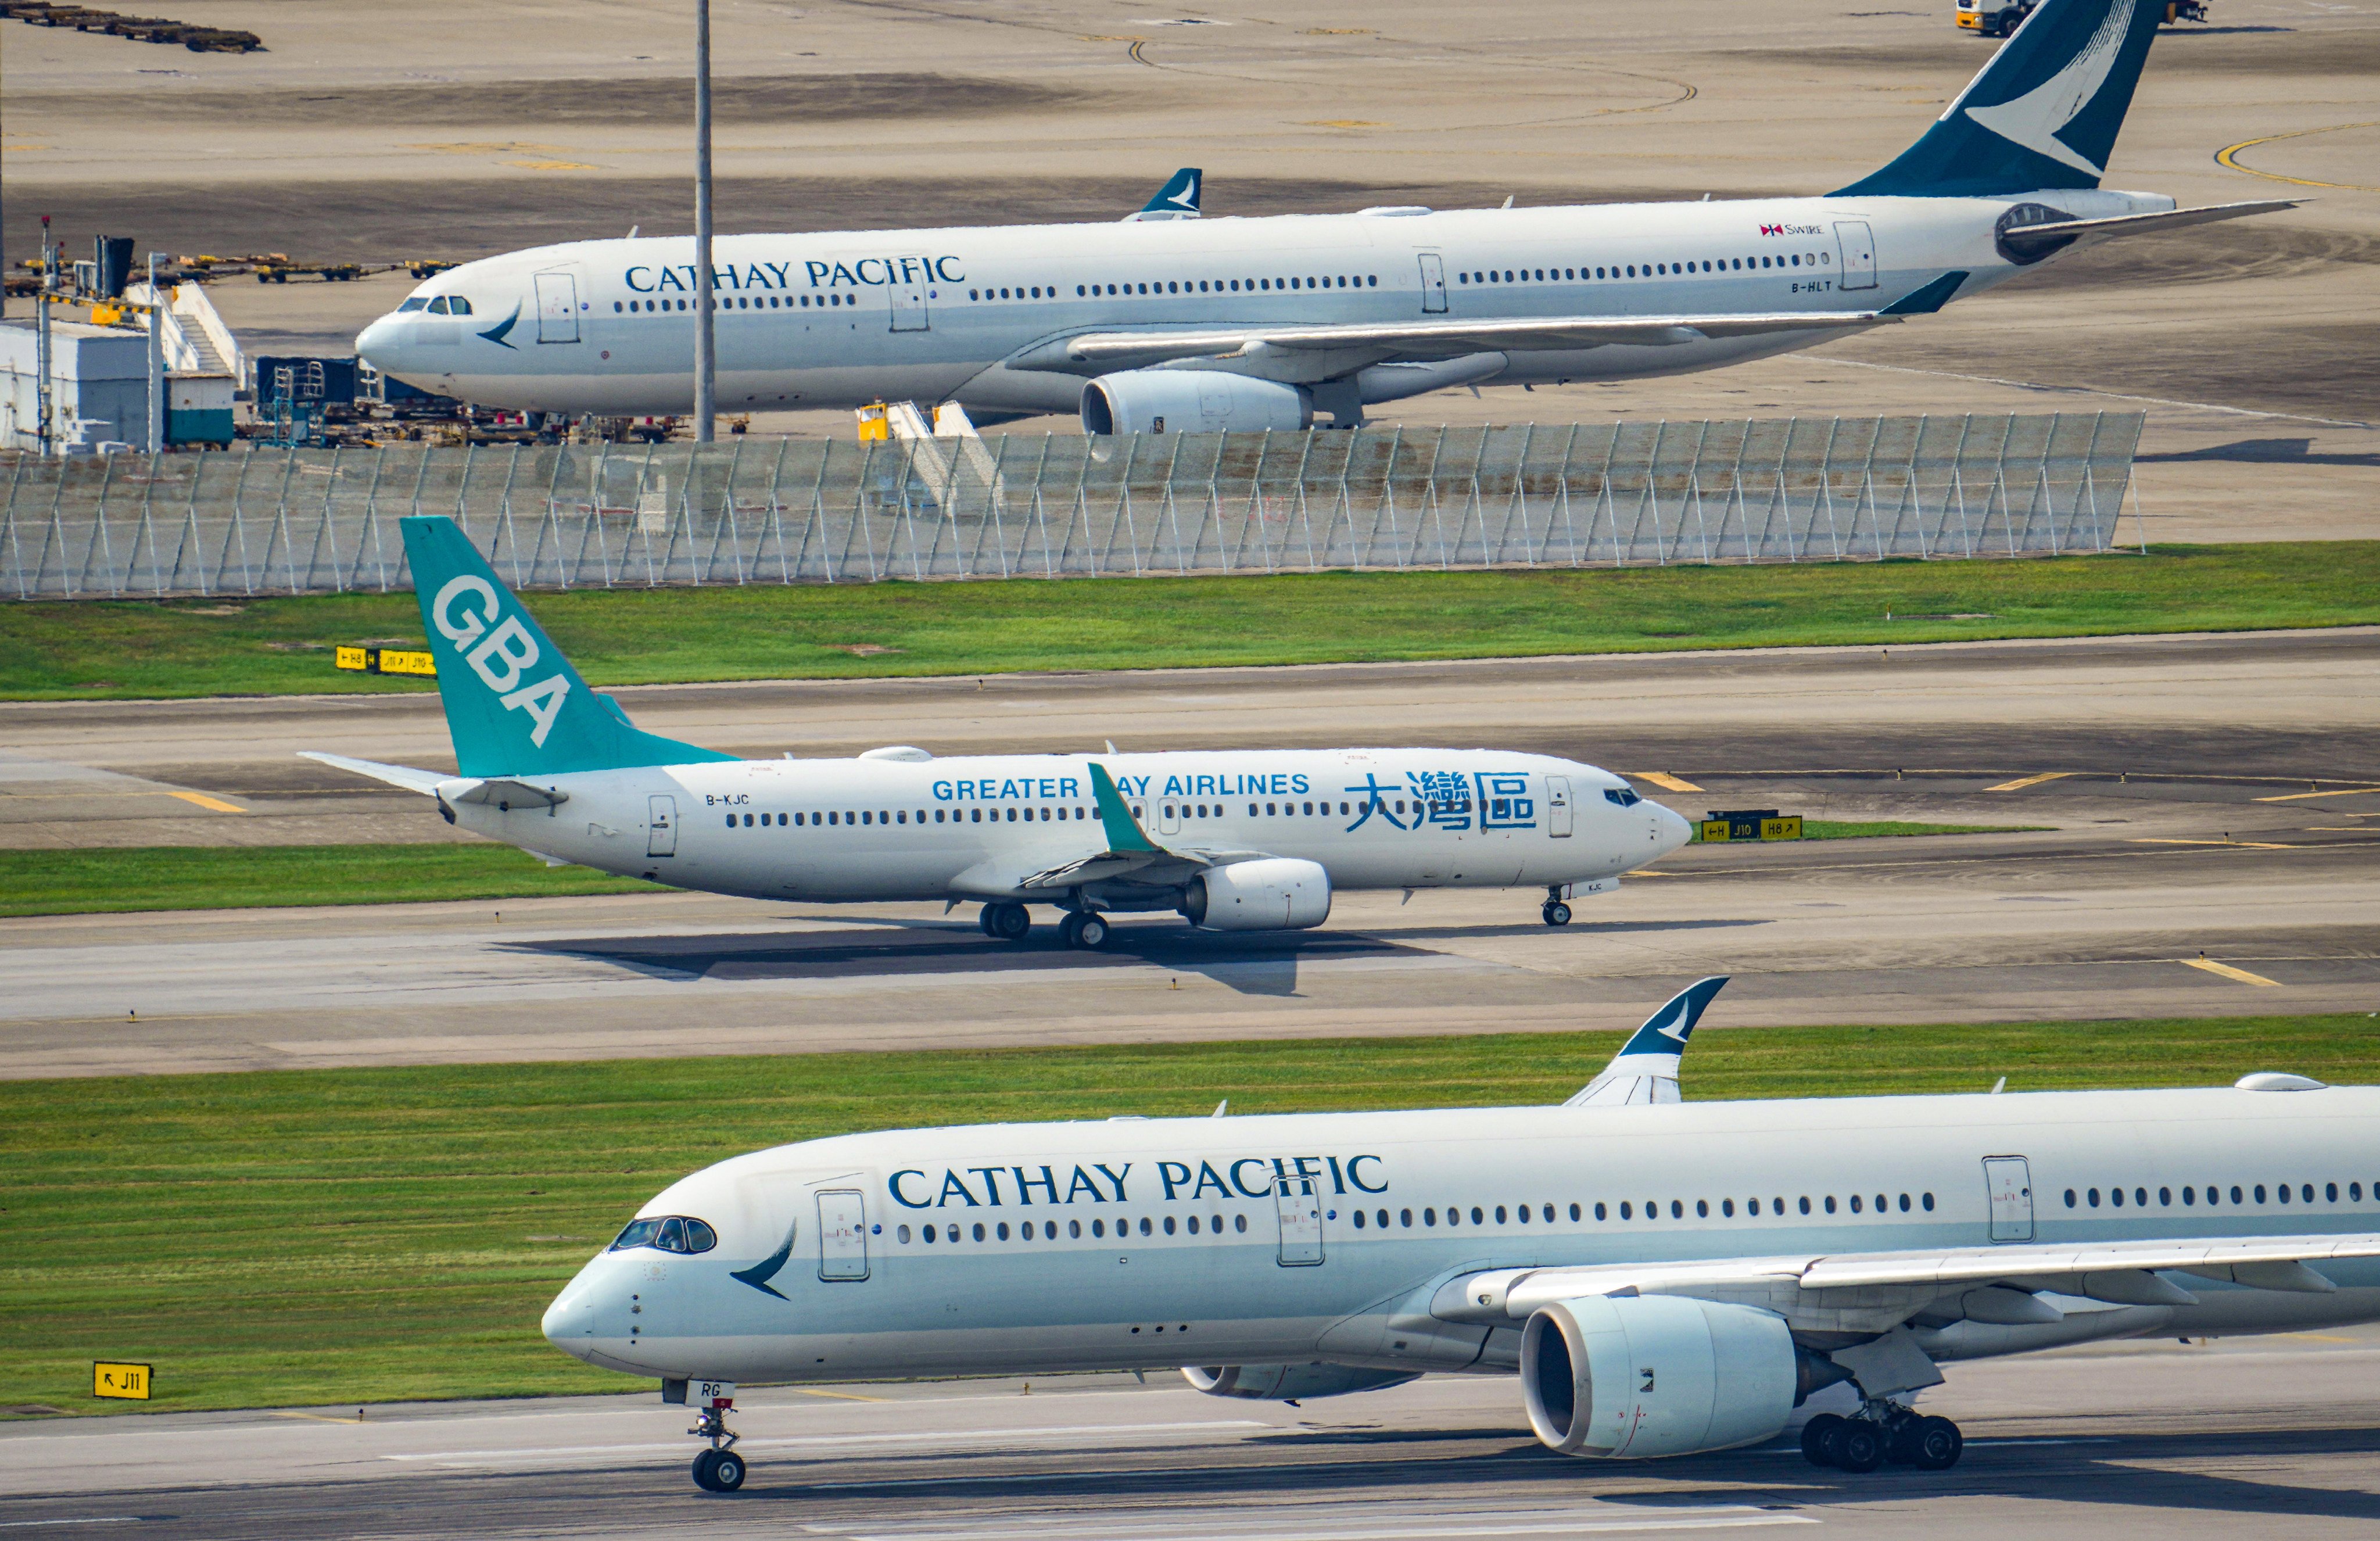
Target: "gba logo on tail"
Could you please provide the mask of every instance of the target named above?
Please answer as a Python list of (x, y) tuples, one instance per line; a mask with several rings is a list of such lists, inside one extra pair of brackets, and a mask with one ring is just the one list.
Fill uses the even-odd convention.
[(540, 661), (538, 640), (516, 615), (504, 614), (496, 588), (480, 576), (466, 574), (451, 578), (436, 594), (430, 608), (432, 623), (506, 710), (525, 710), (535, 724), (529, 740), (542, 748), (570, 689), (568, 679), (561, 671), (531, 685), (521, 685), (525, 674)]

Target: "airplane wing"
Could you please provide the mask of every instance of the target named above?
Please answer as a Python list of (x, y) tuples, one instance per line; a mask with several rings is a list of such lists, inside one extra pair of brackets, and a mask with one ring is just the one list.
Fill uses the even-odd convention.
[(1803, 332), (1850, 332), (1893, 322), (1910, 311), (1897, 306), (1876, 310), (1447, 320), (1296, 326), (1262, 325), (1086, 333), (1044, 343), (1005, 360), (1008, 368), (1094, 375), (1194, 358), (1318, 364), (1333, 374), (1373, 362), (1444, 360), (1485, 352), (1580, 349), (1616, 345), (1676, 346), (1713, 338)]
[(2001, 242), (2020, 257), (2046, 256), (2063, 248), (2087, 246), (2122, 236), (2186, 227), (2296, 208), (2306, 199), (2252, 201), (2095, 219), (2077, 219), (2019, 226), (2004, 231)]
[(1098, 882), (1118, 880), (1158, 888), (1179, 885), (1210, 868), (1269, 857), (1273, 853), (1223, 848), (1160, 846), (1150, 839), (1137, 822), (1105, 768), (1094, 762), (1087, 767), (1101, 826), (1101, 840), (1071, 852), (1053, 852), (1037, 868), (1030, 859), (986, 862), (959, 875), (950, 885), (959, 892), (994, 896), (1038, 892), (1051, 893)]
[(1632, 1035), (1604, 1072), (1562, 1105), (1569, 1107), (1594, 1105), (1610, 1106), (1680, 1101), (1679, 1074), (1681, 1059), (1688, 1038), (1705, 1010), (1728, 980), (1728, 977), (1713, 977), (1698, 981), (1670, 999)]
[(1452, 1280), (1437, 1292), (1429, 1314), (1441, 1320), (1508, 1325), (1555, 1301), (1587, 1295), (1670, 1294), (1750, 1304), (1775, 1310), (1797, 1329), (1883, 1332), (1924, 1310), (1998, 1323), (2055, 1322), (2064, 1315), (2035, 1291), (2131, 1305), (2187, 1305), (2197, 1298), (2160, 1275), (2166, 1271), (2266, 1290), (2327, 1294), (2337, 1286), (2310, 1266), (2325, 1260), (2380, 1256), (2380, 1233), (2204, 1238), (2073, 1245), (2018, 1244), (1979, 1248), (1820, 1255), (1487, 1271)]

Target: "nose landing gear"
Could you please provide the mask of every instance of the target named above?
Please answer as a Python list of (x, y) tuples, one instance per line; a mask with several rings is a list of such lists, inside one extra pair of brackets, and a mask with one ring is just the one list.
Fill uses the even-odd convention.
[(1541, 909), (1541, 916), (1548, 927), (1560, 927), (1568, 925), (1572, 917), (1572, 908), (1566, 901), (1561, 885), (1548, 887), (1548, 896)]
[(724, 1418), (730, 1405), (723, 1401), (700, 1409), (698, 1425), (687, 1432), (711, 1440), (711, 1446), (699, 1453), (692, 1465), (694, 1483), (704, 1491), (726, 1493), (739, 1490), (747, 1474), (746, 1462), (731, 1449), (738, 1437), (726, 1427)]

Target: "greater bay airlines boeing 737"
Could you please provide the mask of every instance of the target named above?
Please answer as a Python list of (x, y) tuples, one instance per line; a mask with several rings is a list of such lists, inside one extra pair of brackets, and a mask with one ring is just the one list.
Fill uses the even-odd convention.
[(1813, 1462), (1864, 1473), (1887, 1462), (1939, 1470), (1960, 1459), (1960, 1428), (1911, 1405), (1946, 1363), (2152, 1334), (2203, 1336), (2300, 1331), (2380, 1319), (2380, 1091), (2257, 1073), (2230, 1088), (1682, 1103), (1677, 1056), (1722, 979), (1707, 979), (1662, 1007), (1589, 1087), (1560, 1107), (1004, 1124), (884, 1131), (784, 1146), (723, 1161), (664, 1189), (555, 1299), (542, 1320), (548, 1340), (589, 1364), (662, 1380), (664, 1397), (698, 1409), (697, 1484), (733, 1491), (747, 1473), (725, 1420), (737, 1383), (1172, 1367), (1218, 1397), (1297, 1400), (1392, 1387), (1427, 1372), (1511, 1376), (1534, 1431), (1551, 1450), (1585, 1458), (1643, 1458), (1728, 1450), (1777, 1437), (1813, 1391), (1848, 1381), (1858, 1411), (1808, 1417), (1800, 1440)]
[[(715, 244), (717, 402), (733, 409), (854, 406), (879, 400), (957, 401), (979, 422), (1077, 411), (1087, 432), (1203, 432), (1358, 425), (1366, 406), (1461, 385), (1602, 380), (1709, 370), (1922, 314), (1992, 287), (2067, 249), (2294, 206), (2277, 200), (2180, 211), (2171, 197), (2099, 188), (2164, 7), (2153, 0), (2046, 0), (1920, 140), (1883, 169), (1824, 197), (1456, 212), (1386, 206), (1349, 214), (1238, 218), (1148, 218), (1195, 208), (1196, 192), (1120, 223), (729, 237)], [(683, 414), (693, 399), (695, 275), (689, 237), (650, 237), (549, 246), (465, 264), (434, 277), (358, 337), (358, 353), (397, 379), (483, 405), (550, 414)]]
[(1208, 930), (1296, 929), (1323, 924), (1336, 890), (1541, 886), (1546, 924), (1567, 924), (1572, 897), (1614, 890), (1621, 874), (1687, 843), (1689, 825), (1607, 770), (1548, 756), (1481, 749), (1266, 750), (942, 758), (908, 746), (875, 749), (854, 759), (749, 760), (639, 732), (613, 700), (591, 691), (450, 518), (407, 517), (403, 535), (459, 768), (456, 775), (316, 753), (310, 758), (432, 796), (449, 822), (553, 859), (695, 890), (816, 903), (914, 901), (979, 902), (985, 931), (1013, 940), (1029, 933), (1031, 904), (1057, 906), (1068, 945), (1101, 946), (1111, 912), (1175, 912)]

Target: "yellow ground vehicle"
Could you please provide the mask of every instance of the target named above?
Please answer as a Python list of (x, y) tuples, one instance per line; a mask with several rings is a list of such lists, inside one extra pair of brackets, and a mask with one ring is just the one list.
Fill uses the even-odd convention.
[[(1983, 37), (1997, 38), (2011, 34), (2040, 0), (1956, 0), (1955, 25)], [(2183, 20), (2204, 23), (2209, 19), (2206, 0), (2165, 0), (2163, 21), (2168, 25)]]

